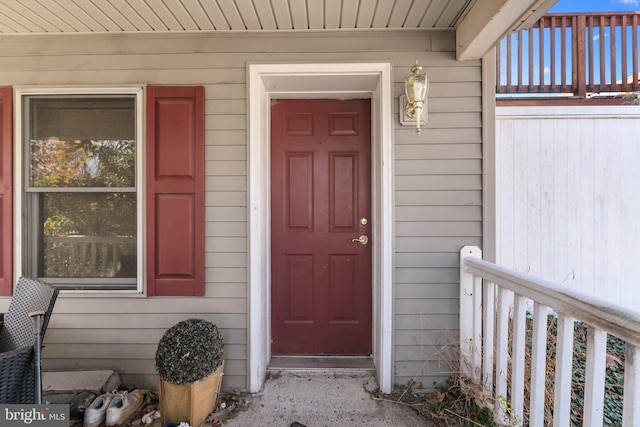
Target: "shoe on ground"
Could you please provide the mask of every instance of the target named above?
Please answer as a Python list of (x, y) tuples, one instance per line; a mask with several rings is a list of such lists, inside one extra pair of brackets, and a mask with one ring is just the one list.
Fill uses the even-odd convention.
[(142, 406), (144, 402), (144, 395), (141, 391), (136, 389), (130, 393), (124, 392), (115, 396), (112, 400), (106, 411), (106, 427), (121, 425), (125, 424)]
[(112, 393), (108, 393), (100, 395), (94, 399), (92, 403), (85, 409), (83, 427), (100, 427), (105, 421), (106, 415), (106, 411), (115, 396), (115, 391)]

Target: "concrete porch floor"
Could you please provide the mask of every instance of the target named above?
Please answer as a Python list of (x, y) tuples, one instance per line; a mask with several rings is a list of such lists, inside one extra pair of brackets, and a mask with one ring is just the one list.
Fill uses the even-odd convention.
[(379, 388), (373, 373), (370, 369), (307, 370), (297, 369), (295, 370), (272, 370), (261, 392), (250, 396), (247, 409), (238, 413), (236, 417), (224, 423), (223, 427), (288, 427), (292, 426), (321, 427), (348, 427), (353, 426), (364, 427), (430, 427), (435, 426), (411, 408), (392, 402), (374, 399), (372, 392)]
[[(354, 427), (434, 427), (432, 423), (411, 408), (400, 404), (375, 398), (375, 392), (378, 388), (372, 364), (367, 358), (348, 359), (283, 358), (272, 360), (269, 375), (261, 392), (245, 396), (249, 403), (242, 409), (236, 409), (228, 420), (223, 422), (222, 427)], [(84, 396), (83, 391), (90, 390), (97, 394), (117, 389), (120, 385), (120, 379), (116, 371), (99, 371), (49, 372), (43, 373), (43, 390), (45, 400), (54, 403), (65, 403), (82, 404), (78, 398)]]

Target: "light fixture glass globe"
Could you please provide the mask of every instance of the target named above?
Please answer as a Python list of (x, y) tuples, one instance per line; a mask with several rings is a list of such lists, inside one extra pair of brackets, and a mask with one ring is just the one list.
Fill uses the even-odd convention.
[(405, 94), (407, 98), (406, 113), (408, 117), (415, 119), (416, 125), (416, 133), (420, 134), (420, 117), (423, 111), (429, 84), (427, 76), (421, 73), (422, 68), (416, 60), (416, 64), (411, 68), (412, 74), (405, 78)]

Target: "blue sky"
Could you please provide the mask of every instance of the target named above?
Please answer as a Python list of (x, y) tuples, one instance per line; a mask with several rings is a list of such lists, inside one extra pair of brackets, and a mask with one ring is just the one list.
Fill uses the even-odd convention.
[(640, 11), (640, 0), (559, 0), (549, 11), (549, 13), (574, 12), (599, 12), (622, 11)]

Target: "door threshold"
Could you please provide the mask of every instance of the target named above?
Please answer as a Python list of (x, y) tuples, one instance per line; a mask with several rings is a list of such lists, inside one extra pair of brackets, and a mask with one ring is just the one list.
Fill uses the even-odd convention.
[(371, 371), (375, 370), (372, 357), (363, 356), (295, 356), (287, 355), (285, 356), (272, 356), (269, 364), (267, 368), (268, 371), (297, 370), (302, 370), (306, 371), (313, 370), (356, 370)]

